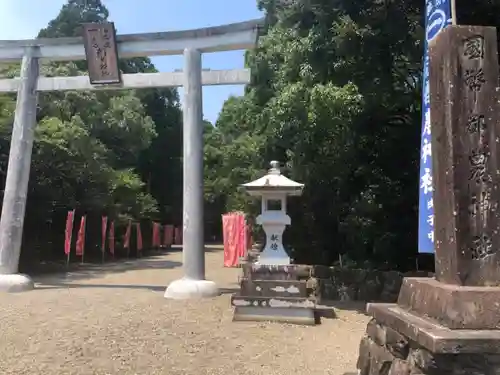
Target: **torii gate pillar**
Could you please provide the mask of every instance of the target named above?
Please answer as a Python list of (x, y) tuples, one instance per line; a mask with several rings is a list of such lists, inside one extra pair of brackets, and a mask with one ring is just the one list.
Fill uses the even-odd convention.
[(22, 60), (13, 129), (11, 138), (8, 167), (4, 192), (2, 208), (2, 214), (0, 220), (0, 291), (13, 292), (19, 292), (34, 289), (34, 283), (27, 275), (17, 274), (23, 234), (24, 218), (26, 206), (31, 159), (36, 122), (37, 96), (36, 86), (39, 73), (39, 59), (33, 56), (36, 47), (27, 48), (26, 54)]
[(199, 50), (191, 49), (184, 49), (184, 72), (183, 141), (183, 261), (185, 276), (171, 283), (165, 291), (165, 298), (180, 299), (211, 297), (218, 295), (218, 288), (214, 282), (205, 280), (203, 193), (203, 124), (202, 97), (202, 55)]

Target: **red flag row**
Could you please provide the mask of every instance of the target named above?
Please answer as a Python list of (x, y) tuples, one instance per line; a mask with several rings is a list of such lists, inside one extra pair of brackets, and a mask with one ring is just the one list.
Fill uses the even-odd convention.
[[(181, 228), (176, 228), (172, 225), (164, 225), (164, 235), (162, 244), (161, 232), (162, 224), (153, 221), (152, 246), (155, 248), (168, 247), (174, 244), (182, 244)], [(115, 221), (110, 221), (108, 230), (108, 217), (103, 215), (101, 225), (101, 249), (103, 256), (103, 262), (106, 249), (106, 237), (110, 254), (115, 255)], [(64, 250), (68, 260), (70, 255), (75, 214), (75, 210), (70, 210), (67, 215), (65, 234), (65, 239)], [(85, 250), (86, 215), (81, 217), (76, 243), (76, 255), (82, 257), (82, 263)], [(123, 248), (127, 249), (127, 256), (130, 251), (130, 239), (132, 231), (132, 221), (129, 220), (123, 238)], [(141, 252), (143, 248), (143, 241), (140, 223), (135, 223), (136, 235), (136, 247), (138, 252)]]

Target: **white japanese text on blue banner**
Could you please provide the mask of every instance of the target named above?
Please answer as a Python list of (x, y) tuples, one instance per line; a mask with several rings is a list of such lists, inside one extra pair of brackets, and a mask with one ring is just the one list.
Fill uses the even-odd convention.
[(434, 253), (434, 219), (433, 196), (432, 173), (431, 132), (430, 99), (429, 84), (429, 65), (428, 42), (434, 38), (442, 29), (451, 24), (451, 0), (426, 0), (425, 38), (424, 55), (422, 111), (422, 127), (420, 161), (419, 200), (419, 213), (418, 246), (419, 252), (424, 253)]

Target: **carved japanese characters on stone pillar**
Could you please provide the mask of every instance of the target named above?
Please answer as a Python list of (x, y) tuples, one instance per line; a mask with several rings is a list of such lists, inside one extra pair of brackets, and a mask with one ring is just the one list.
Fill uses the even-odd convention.
[(83, 24), (84, 42), (90, 81), (91, 84), (117, 84), (121, 83), (121, 77), (118, 62), (119, 64), (116, 42), (116, 33), (113, 23), (102, 23), (98, 24)]
[(436, 277), (441, 282), (460, 285), (500, 285), (500, 270), (497, 265), (500, 260), (500, 243), (498, 203), (500, 196), (498, 188), (500, 177), (498, 170), (499, 153), (498, 102), (498, 69), (496, 29), (487, 27), (450, 27), (441, 32), (430, 45), (430, 87), (435, 221), (436, 267)]

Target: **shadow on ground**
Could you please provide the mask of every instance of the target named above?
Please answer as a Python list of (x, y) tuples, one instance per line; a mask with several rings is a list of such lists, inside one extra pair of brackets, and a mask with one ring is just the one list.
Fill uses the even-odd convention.
[[(54, 280), (84, 280), (102, 276), (111, 273), (122, 273), (132, 271), (147, 269), (171, 269), (183, 266), (181, 262), (166, 260), (163, 258), (170, 253), (177, 253), (182, 252), (182, 246), (173, 246), (171, 249), (159, 251), (151, 250), (145, 252), (143, 257), (112, 260), (104, 263), (97, 262), (71, 263), (68, 267), (64, 261), (56, 262), (47, 262), (39, 265), (38, 269), (30, 274), (34, 280), (38, 283), (48, 284)], [(207, 245), (204, 252), (215, 252), (223, 250), (222, 245)]]
[(321, 323), (321, 319), (335, 319), (338, 317), (334, 309), (330, 307), (324, 307), (322, 308), (317, 308), (315, 314), (316, 323), (319, 324)]
[[(47, 280), (36, 286), (36, 290), (59, 289), (121, 289), (144, 290), (149, 290), (155, 292), (164, 292), (167, 286), (168, 285), (144, 285), (122, 284), (89, 284), (67, 283)], [(237, 292), (239, 290), (236, 288), (219, 288), (220, 293), (221, 295), (228, 294), (232, 294)]]
[(119, 261), (111, 263), (95, 264), (85, 264), (80, 267), (75, 269), (71, 269), (67, 271), (64, 269), (58, 272), (44, 274), (42, 275), (34, 275), (33, 278), (36, 282), (45, 283), (54, 280), (84, 280), (102, 276), (111, 273), (121, 273), (146, 269), (169, 269), (181, 267), (183, 263), (161, 259), (159, 256), (151, 256), (151, 257)]
[(350, 311), (355, 311), (364, 314), (366, 314), (366, 302), (360, 301), (326, 301), (322, 300), (320, 305), (326, 309), (336, 309)]

